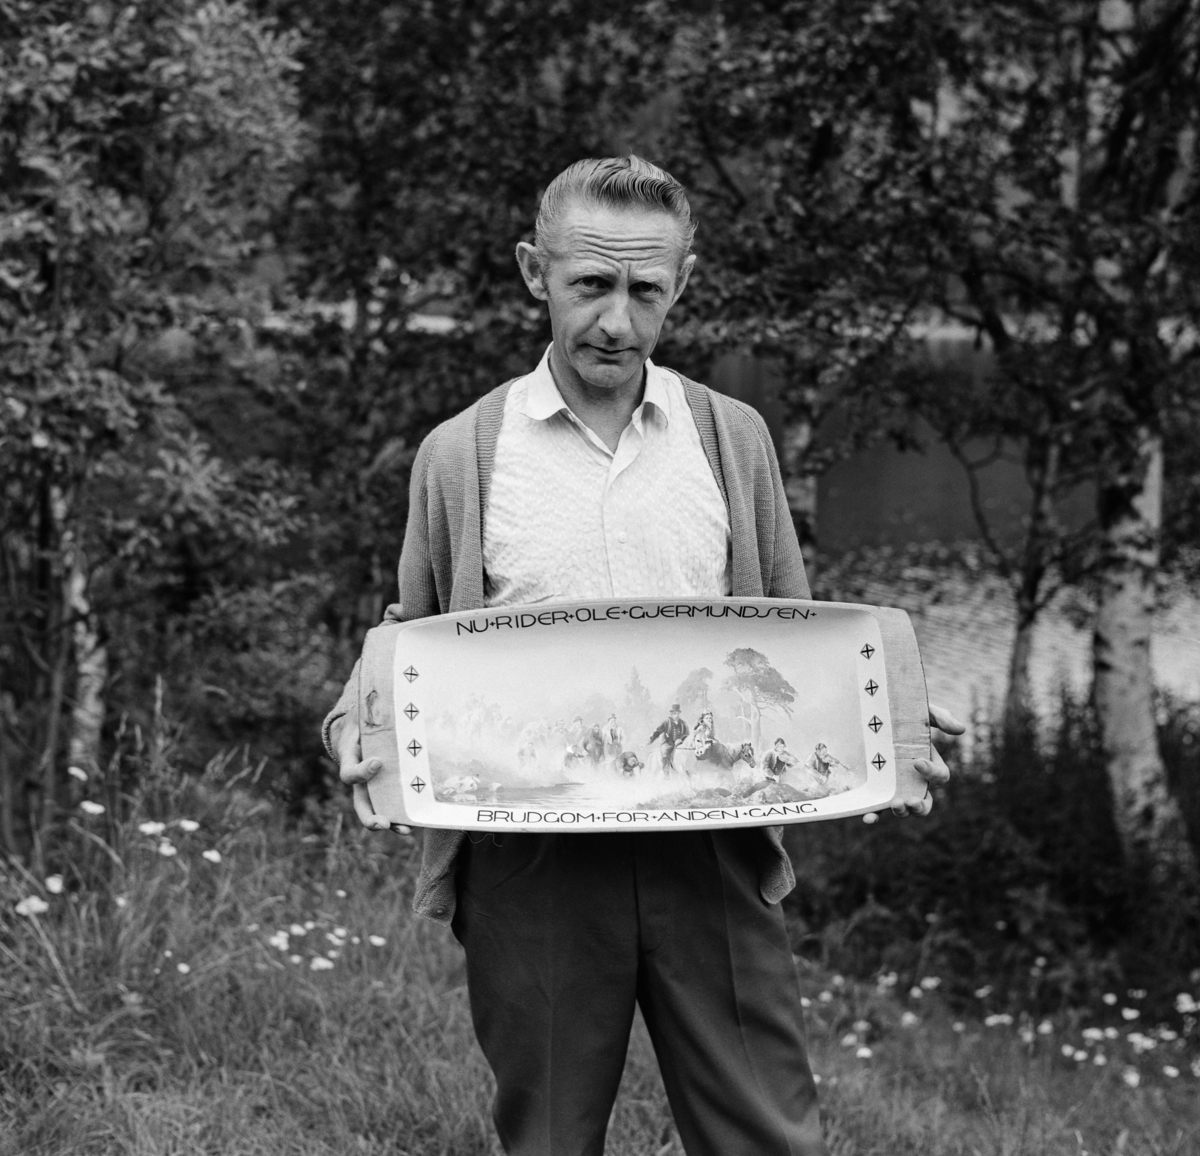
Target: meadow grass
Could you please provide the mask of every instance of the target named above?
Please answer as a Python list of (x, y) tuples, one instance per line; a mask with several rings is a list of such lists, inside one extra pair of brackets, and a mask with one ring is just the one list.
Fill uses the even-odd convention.
[[(499, 1153), (489, 1119), (491, 1078), (472, 1036), (461, 952), (449, 931), (410, 916), (415, 847), (394, 836), (363, 834), (341, 807), (331, 807), (298, 829), (241, 786), (215, 774), (198, 781), (176, 778), (160, 759), (133, 800), (108, 799), (104, 814), (73, 813), (57, 855), (35, 872), (11, 862), (0, 871), (0, 1155), (116, 1154), (140, 1156), (385, 1153), (419, 1156)], [(1200, 1085), (1186, 1038), (1158, 1040), (1138, 1056), (1124, 1024), (1117, 1039), (1086, 1042), (1080, 1014), (1063, 1013), (1038, 1034), (1033, 1024), (953, 1016), (933, 984), (917, 998), (888, 983), (851, 983), (801, 961), (814, 1069), (819, 1075), (832, 1156), (1078, 1156), (1082, 1153), (1187, 1156), (1200, 1151)], [(638, 1022), (607, 1146), (612, 1156), (681, 1154), (646, 1031)], [(1085, 1061), (1062, 1055), (1063, 1043), (1086, 1054)]]

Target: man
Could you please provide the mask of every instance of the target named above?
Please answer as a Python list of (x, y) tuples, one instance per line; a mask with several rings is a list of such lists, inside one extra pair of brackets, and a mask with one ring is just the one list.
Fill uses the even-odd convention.
[(782, 774), (786, 773), (787, 769), (797, 764), (798, 758), (787, 751), (785, 740), (781, 736), (774, 741), (773, 749), (766, 754), (763, 759), (763, 769), (768, 779), (777, 782)]
[[(517, 260), (531, 294), (548, 305), (554, 342), (534, 372), (500, 387), (431, 433), (416, 456), (399, 578), (401, 602), (388, 613), (402, 620), (463, 609), (576, 598), (757, 596), (808, 597), (808, 587), (769, 435), (756, 412), (650, 362), (666, 314), (683, 291), (693, 266), (691, 214), (681, 185), (654, 165), (628, 157), (578, 162), (550, 183), (539, 210), (535, 243), (518, 245)], [(779, 901), (795, 883), (778, 827), (706, 832), (500, 835), (468, 840), (455, 831), (428, 830), (414, 902), (418, 913), (451, 925), (465, 952), (473, 1023), (498, 1085), (493, 1116), (505, 1151), (522, 1156), (601, 1156), (636, 1004), (650, 1031), (676, 1122), (688, 1156), (812, 1156), (824, 1152), (814, 1086), (806, 1057), (797, 980)], [(380, 768), (359, 752), (356, 672), (325, 727), (363, 824), (378, 829), (387, 823), (372, 813), (365, 784)], [(937, 758), (917, 764), (931, 782), (949, 777)], [(927, 813), (929, 792), (897, 810)]]
[(649, 742), (662, 738), (662, 764), (664, 772), (669, 774), (675, 772), (674, 756), (675, 748), (687, 738), (690, 726), (681, 718), (681, 708), (679, 703), (673, 703), (669, 709), (668, 718), (658, 725), (650, 737)]
[(624, 750), (625, 738), (625, 731), (619, 724), (615, 711), (608, 716), (603, 730), (606, 763), (613, 769), (617, 769), (618, 763)]

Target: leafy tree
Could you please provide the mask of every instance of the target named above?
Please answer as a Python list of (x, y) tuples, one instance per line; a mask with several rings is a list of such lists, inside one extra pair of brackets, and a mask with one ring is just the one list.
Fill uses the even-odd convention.
[[(189, 433), (186, 416), (168, 391), (139, 365), (138, 353), (180, 326), (219, 312), (227, 276), (244, 260), (285, 192), (302, 144), (292, 84), (294, 40), (274, 33), (235, 0), (150, 2), (122, 7), (93, 2), (5, 0), (0, 9), (0, 372), (5, 391), (0, 416), (0, 560), (4, 581), (0, 668), (12, 693), (2, 726), (10, 770), (39, 792), (44, 828), (63, 789), (63, 745), (92, 772), (108, 668), (105, 611), (146, 594), (138, 562), (160, 554), (166, 537), (186, 551), (196, 544), (188, 519), (200, 514), (219, 535), (271, 541), (287, 529), (260, 487), (247, 494)], [(20, 828), (9, 814), (4, 832)]]
[(790, 717), (796, 697), (796, 690), (769, 662), (763, 654), (751, 648), (739, 648), (730, 652), (724, 662), (733, 672), (723, 684), (739, 698), (742, 708), (740, 717), (745, 724), (751, 742), (759, 749), (762, 744), (762, 717), (764, 712), (774, 711)]
[[(804, 448), (835, 400), (857, 434), (907, 436), (903, 415), (910, 404), (941, 418), (946, 399), (905, 372), (915, 325), (952, 317), (975, 329), (994, 354), (996, 373), (978, 410), (952, 428), (1018, 438), (1036, 494), (1025, 542), (1011, 566), (1025, 633), (1043, 600), (1046, 573), (1070, 561), (1089, 563), (1100, 593), (1095, 652), (1095, 694), (1123, 846), (1131, 863), (1194, 878), (1194, 861), (1156, 749), (1148, 651), (1159, 525), (1161, 438), (1198, 401), (1196, 325), (1200, 10), (1195, 0), (987, 5), (974, 0), (817, 2), (723, 5), (681, 42), (679, 156), (707, 207), (709, 273), (691, 329), (780, 357), (787, 371), (795, 448), (822, 464)], [(1055, 498), (1080, 476), (1092, 479), (1098, 495), (1095, 530), (1081, 550), (1066, 541), (1054, 518)], [(1023, 695), (1019, 645), (1014, 686)]]

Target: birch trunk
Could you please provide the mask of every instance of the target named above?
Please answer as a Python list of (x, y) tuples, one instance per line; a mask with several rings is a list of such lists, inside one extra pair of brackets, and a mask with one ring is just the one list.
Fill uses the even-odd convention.
[(67, 603), (76, 620), (72, 633), (75, 671), (75, 693), (71, 712), (68, 745), (68, 765), (82, 769), (91, 777), (99, 771), (100, 741), (105, 712), (104, 691), (108, 676), (108, 654), (98, 632), (87, 595), (87, 574), (80, 551), (76, 549), (67, 581)]
[(1158, 562), (1162, 496), (1162, 448), (1160, 438), (1144, 435), (1139, 459), (1126, 474), (1104, 479), (1099, 492), (1099, 519), (1103, 540), (1098, 611), (1094, 635), (1094, 698), (1119, 835), (1128, 864), (1157, 885), (1172, 880), (1196, 881), (1196, 861), (1178, 803), (1169, 792), (1157, 738), (1150, 651)]

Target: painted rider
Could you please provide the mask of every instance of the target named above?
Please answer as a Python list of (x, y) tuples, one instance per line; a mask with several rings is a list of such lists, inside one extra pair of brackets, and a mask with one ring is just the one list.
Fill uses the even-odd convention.
[(681, 707), (679, 703), (673, 703), (670, 708), (668, 718), (658, 725), (650, 737), (651, 743), (662, 737), (662, 761), (664, 772), (669, 773), (675, 771), (674, 754), (676, 747), (683, 743), (688, 736), (690, 728), (681, 715)]
[(713, 718), (713, 714), (709, 709), (702, 712), (692, 734), (692, 743), (694, 754), (697, 759), (702, 759), (715, 739), (715, 730)]

